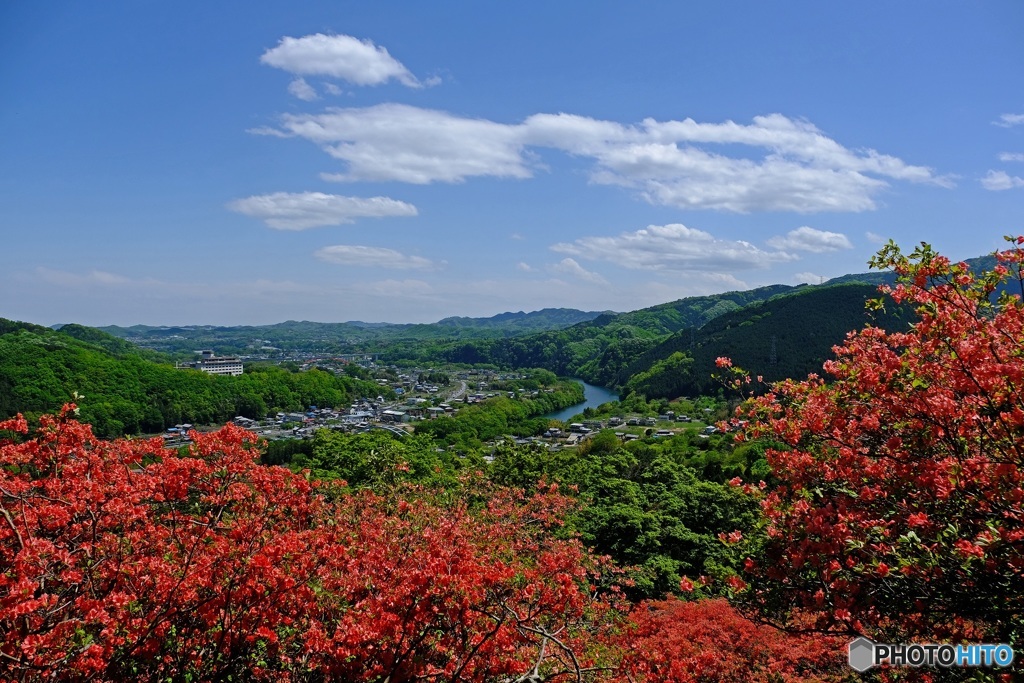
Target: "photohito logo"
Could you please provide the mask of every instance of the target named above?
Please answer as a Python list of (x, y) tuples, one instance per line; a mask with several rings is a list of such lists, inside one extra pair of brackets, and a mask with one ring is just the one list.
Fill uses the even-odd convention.
[(1014, 652), (1011, 646), (1004, 644), (984, 644), (962, 645), (940, 644), (889, 644), (875, 643), (864, 637), (859, 637), (850, 643), (848, 647), (849, 665), (858, 672), (863, 672), (874, 666), (882, 665), (919, 667), (924, 666), (937, 667), (1009, 667), (1014, 659)]

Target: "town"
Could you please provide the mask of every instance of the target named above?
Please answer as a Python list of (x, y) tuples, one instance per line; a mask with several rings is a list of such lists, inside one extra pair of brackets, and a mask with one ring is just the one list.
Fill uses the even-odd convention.
[[(234, 424), (268, 440), (309, 439), (320, 429), (357, 433), (383, 429), (400, 438), (414, 432), (418, 422), (459, 415), (461, 407), (484, 404), (491, 399), (502, 397), (512, 400), (537, 398), (540, 394), (555, 392), (550, 386), (527, 389), (518, 388), (519, 384), (531, 379), (529, 374), (478, 368), (467, 369), (401, 368), (395, 365), (379, 365), (371, 355), (305, 357), (298, 369), (304, 371), (314, 368), (339, 373), (354, 364), (374, 377), (382, 393), (376, 397), (357, 400), (346, 408), (310, 405), (305, 412), (277, 412), (260, 419), (238, 416), (232, 419)], [(584, 419), (582, 409), (578, 421), (566, 422), (552, 418), (543, 432), (529, 436), (505, 435), (485, 443), (491, 451), (502, 440), (519, 444), (539, 444), (551, 450), (576, 446), (604, 429), (611, 429), (623, 443), (646, 437), (661, 438), (674, 436), (688, 429), (705, 439), (718, 430), (712, 422), (713, 407), (703, 407), (699, 416), (670, 410), (657, 414), (634, 414), (624, 411), (599, 419)], [(241, 374), (243, 359), (231, 356), (216, 356), (212, 350), (205, 350), (196, 362), (178, 366), (215, 374)], [(180, 424), (168, 429), (162, 436), (169, 447), (188, 444), (192, 424)]]

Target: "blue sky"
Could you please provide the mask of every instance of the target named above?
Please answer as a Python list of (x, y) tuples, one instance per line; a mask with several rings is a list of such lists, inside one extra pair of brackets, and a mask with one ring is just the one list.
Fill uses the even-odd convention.
[(992, 252), (1005, 234), (1024, 231), (1024, 2), (801, 2), (325, 2), (12, 2), (0, 4), (0, 316), (45, 324), (260, 324), (287, 320), (428, 322), (452, 315), (482, 316), (548, 307), (630, 310), (687, 296), (779, 283), (791, 284), (865, 270), (868, 257), (889, 237), (908, 248), (925, 240), (956, 259)]

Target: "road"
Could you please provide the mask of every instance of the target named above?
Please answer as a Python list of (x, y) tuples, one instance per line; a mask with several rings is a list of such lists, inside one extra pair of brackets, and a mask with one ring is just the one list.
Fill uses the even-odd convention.
[(466, 381), (460, 381), (460, 387), (448, 397), (448, 400), (452, 400), (460, 397), (467, 392), (467, 385)]

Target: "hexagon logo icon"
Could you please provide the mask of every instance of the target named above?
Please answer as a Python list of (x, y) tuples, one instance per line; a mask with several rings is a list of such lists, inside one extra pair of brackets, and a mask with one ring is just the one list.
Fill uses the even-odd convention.
[(859, 672), (863, 672), (872, 667), (874, 663), (874, 643), (866, 638), (860, 637), (850, 643), (848, 647), (848, 659), (850, 667)]

